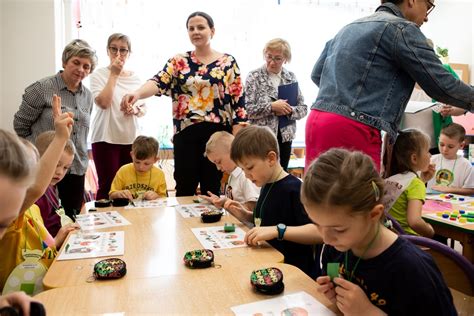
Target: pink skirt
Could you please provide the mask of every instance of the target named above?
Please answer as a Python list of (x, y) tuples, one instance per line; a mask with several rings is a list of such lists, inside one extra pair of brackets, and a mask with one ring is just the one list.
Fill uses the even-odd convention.
[(310, 163), (321, 154), (332, 148), (344, 148), (350, 150), (355, 150), (364, 152), (372, 158), (377, 169), (380, 170), (382, 141), (380, 131), (373, 127), (345, 117), (338, 114), (316, 110), (311, 110), (306, 122), (305, 137), (306, 148), (305, 165), (305, 169), (309, 168)]

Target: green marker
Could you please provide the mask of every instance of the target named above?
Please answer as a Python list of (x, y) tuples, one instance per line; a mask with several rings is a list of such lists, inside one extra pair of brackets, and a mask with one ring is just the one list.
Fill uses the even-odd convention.
[(327, 275), (329, 276), (331, 281), (333, 281), (334, 278), (339, 276), (339, 265), (341, 265), (337, 262), (329, 263), (327, 265)]

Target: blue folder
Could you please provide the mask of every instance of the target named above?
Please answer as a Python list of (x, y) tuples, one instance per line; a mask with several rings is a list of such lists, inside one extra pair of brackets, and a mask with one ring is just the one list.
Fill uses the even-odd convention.
[[(297, 105), (298, 91), (298, 82), (288, 84), (284, 85), (280, 85), (278, 88), (278, 99), (286, 100), (289, 105), (293, 107)], [(279, 128), (284, 127), (290, 124), (292, 120), (291, 120), (286, 116), (279, 116)]]

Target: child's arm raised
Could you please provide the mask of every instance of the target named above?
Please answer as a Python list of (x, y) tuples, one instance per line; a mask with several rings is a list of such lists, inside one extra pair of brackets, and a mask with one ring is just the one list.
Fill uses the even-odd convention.
[(422, 218), (422, 208), (423, 202), (420, 200), (409, 200), (407, 207), (407, 220), (408, 224), (414, 231), (423, 236), (430, 238), (434, 236), (434, 229), (430, 224), (425, 222)]
[(28, 188), (21, 210), (22, 213), (33, 204), (43, 195), (51, 181), (55, 171), (55, 169), (60, 158), (63, 153), (65, 146), (70, 136), (74, 123), (73, 118), (73, 114), (68, 112), (62, 114), (61, 105), (61, 99), (58, 95), (53, 95), (52, 107), (55, 130), (55, 135), (53, 140), (40, 159), (37, 168), (36, 176), (34, 184)]

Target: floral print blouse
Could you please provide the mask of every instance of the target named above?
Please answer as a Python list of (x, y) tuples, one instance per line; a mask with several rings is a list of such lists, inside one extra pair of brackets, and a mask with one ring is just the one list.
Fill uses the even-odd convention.
[(167, 95), (172, 98), (174, 132), (178, 133), (186, 127), (198, 122), (212, 122), (226, 125), (230, 130), (233, 125), (247, 121), (243, 93), (243, 86), (241, 81), (240, 70), (234, 57), (228, 54), (224, 54), (215, 61), (207, 65), (200, 62), (193, 51), (177, 55), (169, 59), (164, 68), (154, 76), (151, 80), (155, 81), (159, 90), (156, 96)]

